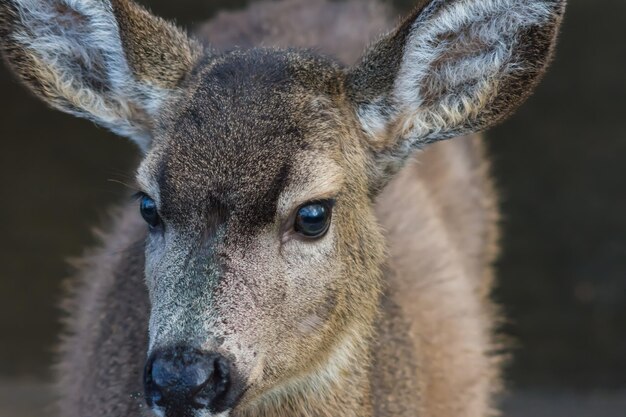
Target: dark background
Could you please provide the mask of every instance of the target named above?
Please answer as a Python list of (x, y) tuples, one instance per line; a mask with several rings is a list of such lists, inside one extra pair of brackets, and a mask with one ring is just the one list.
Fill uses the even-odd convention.
[[(503, 252), (497, 267), (499, 286), (495, 293), (508, 318), (503, 331), (513, 339), (514, 357), (506, 376), (514, 388), (605, 389), (626, 388), (626, 128), (623, 114), (626, 109), (626, 3), (622, 0), (574, 0), (570, 3), (555, 64), (533, 98), (508, 122), (488, 134), (494, 174), (502, 197)], [(91, 228), (105, 220), (110, 206), (128, 196), (123, 183), (131, 178), (138, 156), (131, 144), (89, 123), (48, 109), (32, 97), (0, 66), (0, 309), (0, 379), (47, 378), (59, 325), (57, 304), (61, 293), (61, 281), (72, 271), (64, 259), (79, 256), (86, 246), (94, 243)], [(217, 9), (238, 7), (245, 1), (143, 0), (155, 12), (190, 27), (210, 17)], [(398, 7), (409, 7), (413, 1), (397, 0)]]

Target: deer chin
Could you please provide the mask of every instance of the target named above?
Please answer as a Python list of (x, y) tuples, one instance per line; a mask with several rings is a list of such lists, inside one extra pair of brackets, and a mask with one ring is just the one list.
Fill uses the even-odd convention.
[(160, 417), (229, 417), (231, 410), (227, 410), (216, 414), (211, 412), (207, 410), (196, 410), (188, 412), (183, 414), (175, 413), (167, 413), (162, 409), (158, 408), (156, 409), (152, 409), (153, 415)]
[(227, 417), (230, 415), (231, 411), (232, 410), (228, 410), (218, 414), (214, 414), (209, 412), (203, 411), (195, 415), (198, 417)]

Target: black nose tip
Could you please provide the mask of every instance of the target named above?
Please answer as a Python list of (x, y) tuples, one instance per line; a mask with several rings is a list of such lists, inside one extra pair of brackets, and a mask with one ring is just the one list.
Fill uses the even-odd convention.
[(146, 399), (150, 407), (158, 406), (164, 408), (167, 415), (188, 415), (190, 409), (207, 409), (214, 413), (225, 411), (228, 407), (227, 400), (231, 379), (231, 365), (227, 358), (215, 353), (208, 353), (184, 347), (177, 347), (158, 351), (151, 355), (146, 365), (144, 379)]

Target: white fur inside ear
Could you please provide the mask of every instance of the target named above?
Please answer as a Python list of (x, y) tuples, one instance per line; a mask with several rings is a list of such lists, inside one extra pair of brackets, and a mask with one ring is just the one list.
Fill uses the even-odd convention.
[(363, 128), (374, 137), (383, 135), (394, 117), (403, 117), (398, 126), (401, 135), (410, 141), (402, 146), (407, 149), (439, 139), (461, 135), (468, 132), (464, 126), (491, 103), (498, 91), (498, 82), (510, 73), (523, 70), (524, 63), (516, 62), (512, 54), (519, 40), (518, 35), (526, 28), (547, 22), (554, 13), (554, 0), (513, 0), (434, 0), (421, 14), (413, 26), (404, 50), (401, 66), (394, 84), (391, 100), (391, 109), (386, 109), (382, 99), (361, 107), (358, 112)]
[(133, 118), (140, 108), (151, 115), (158, 111), (166, 95), (161, 89), (137, 82), (130, 69), (123, 50), (118, 25), (109, 0), (13, 0), (21, 21), (13, 35), (13, 39), (30, 53), (37, 65), (36, 74), (40, 80), (45, 80), (46, 92), (55, 107), (81, 117), (86, 117), (122, 135), (131, 137), (145, 150), (148, 146), (151, 137), (143, 125), (139, 125)]

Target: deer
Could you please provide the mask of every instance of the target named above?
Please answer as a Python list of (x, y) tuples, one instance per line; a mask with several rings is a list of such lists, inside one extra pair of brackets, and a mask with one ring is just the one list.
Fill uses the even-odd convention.
[(68, 313), (57, 366), (58, 414), (64, 417), (326, 417), (483, 417), (497, 415), (503, 352), (497, 326), (502, 317), (490, 294), (494, 282), (492, 267), (498, 251), (498, 207), (481, 133), (507, 118), (532, 92), (551, 62), (566, 0), (421, 0), (394, 28), (391, 9), (375, 1), (298, 0), (256, 3), (245, 10), (220, 14), (191, 35), (129, 0), (0, 0), (0, 49), (6, 63), (24, 84), (51, 107), (89, 120), (135, 142), (142, 157), (136, 172), (136, 201), (114, 209), (99, 246), (83, 258), (64, 305)]

